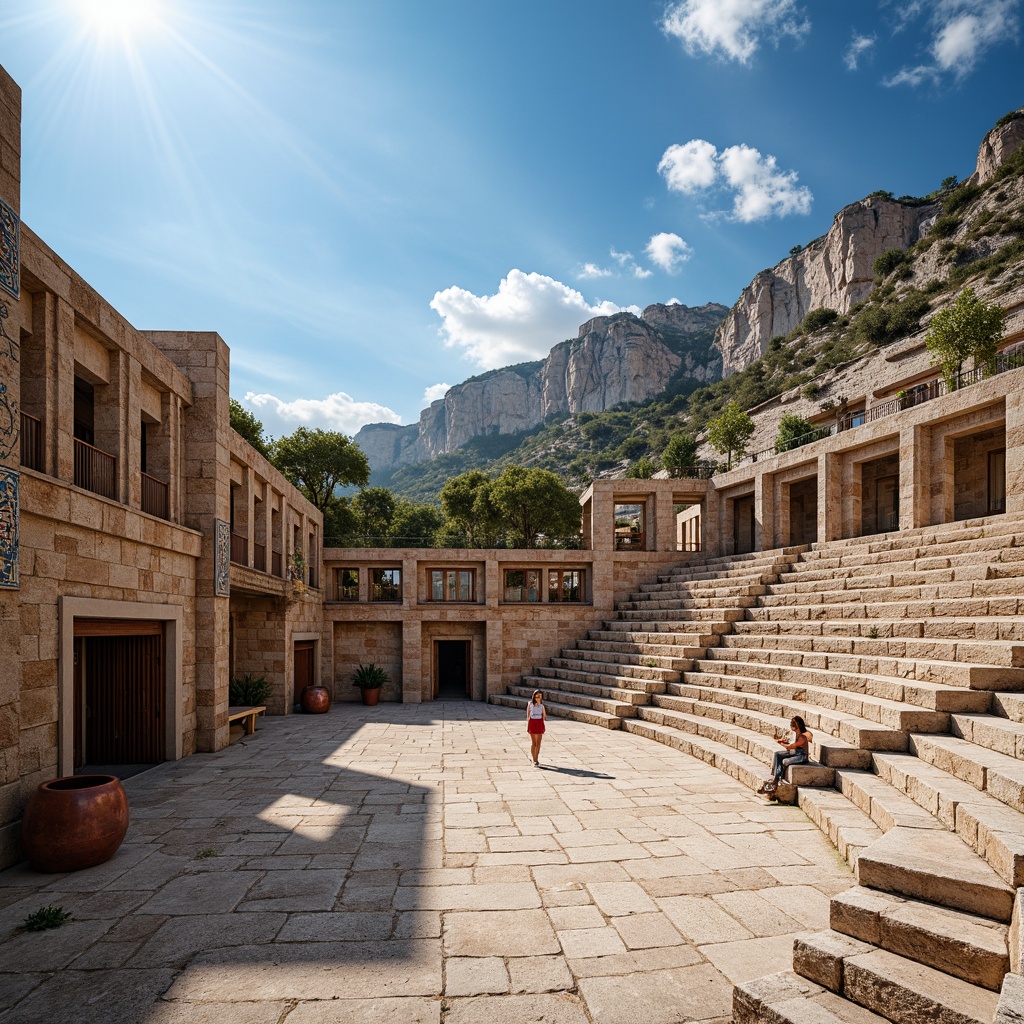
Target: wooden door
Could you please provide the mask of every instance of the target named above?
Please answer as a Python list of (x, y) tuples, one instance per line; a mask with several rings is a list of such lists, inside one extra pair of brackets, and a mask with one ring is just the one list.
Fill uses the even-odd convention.
[(316, 642), (312, 640), (294, 641), (293, 657), (294, 679), (294, 702), (299, 702), (302, 691), (305, 687), (315, 685), (314, 659)]

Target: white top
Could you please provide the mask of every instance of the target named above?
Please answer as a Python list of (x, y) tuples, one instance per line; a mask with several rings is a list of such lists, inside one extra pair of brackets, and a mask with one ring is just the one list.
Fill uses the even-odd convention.
[(529, 706), (529, 717), (532, 719), (541, 719), (544, 714), (544, 710), (543, 705), (531, 703)]

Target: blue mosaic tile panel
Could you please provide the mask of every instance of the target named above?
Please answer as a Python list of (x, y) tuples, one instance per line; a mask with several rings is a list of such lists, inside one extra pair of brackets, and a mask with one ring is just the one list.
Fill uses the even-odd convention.
[(19, 475), (17, 471), (7, 468), (0, 468), (0, 588), (19, 588), (19, 551), (18, 536), (19, 514)]
[(20, 218), (6, 203), (0, 200), (0, 287), (17, 300), (20, 296)]

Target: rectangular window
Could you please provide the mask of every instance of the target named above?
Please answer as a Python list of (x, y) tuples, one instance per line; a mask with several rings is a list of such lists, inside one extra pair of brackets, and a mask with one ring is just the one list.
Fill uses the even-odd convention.
[(359, 568), (341, 568), (336, 571), (337, 601), (357, 601), (359, 597)]
[(401, 569), (371, 569), (371, 576), (370, 601), (398, 601), (402, 600), (401, 587)]
[(504, 602), (536, 602), (540, 600), (540, 589), (541, 581), (540, 570), (515, 570), (507, 569), (504, 574)]
[(1005, 480), (1005, 448), (988, 452), (988, 510), (989, 514), (1006, 512)]
[(465, 602), (474, 602), (475, 585), (475, 570), (431, 570), (429, 575), (430, 581), (430, 589), (429, 600), (434, 601)]
[(646, 550), (645, 521), (645, 507), (643, 503), (615, 503), (614, 508), (614, 520), (615, 526), (614, 533), (616, 550)]
[(548, 570), (548, 602), (581, 602), (583, 598), (583, 571), (576, 569), (570, 570)]

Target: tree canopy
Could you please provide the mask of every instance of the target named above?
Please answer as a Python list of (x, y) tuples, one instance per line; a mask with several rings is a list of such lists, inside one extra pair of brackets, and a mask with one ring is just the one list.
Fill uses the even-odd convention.
[(533, 547), (540, 533), (556, 539), (579, 535), (582, 517), (578, 499), (566, 487), (559, 477), (548, 470), (508, 466), (494, 482), (490, 495), (507, 529), (512, 546)]
[(662, 465), (672, 477), (678, 478), (686, 471), (695, 466), (698, 446), (695, 438), (688, 434), (679, 433), (673, 435), (669, 440), (661, 456)]
[(813, 432), (815, 428), (809, 421), (795, 414), (787, 413), (780, 420), (775, 442), (776, 451), (780, 453), (797, 447), (795, 442)]
[(721, 414), (709, 422), (707, 430), (708, 441), (715, 450), (727, 456), (727, 468), (731, 468), (734, 455), (741, 457), (746, 453), (746, 445), (754, 431), (754, 423), (738, 403), (734, 401), (726, 405)]
[(269, 444), (264, 434), (264, 427), (261, 421), (250, 411), (246, 409), (232, 397), (229, 402), (231, 428), (237, 433), (262, 455), (269, 458)]
[(998, 304), (981, 302), (972, 288), (965, 288), (953, 303), (935, 314), (925, 339), (928, 349), (934, 354), (948, 385), (953, 386), (956, 378), (962, 371), (964, 362), (972, 357), (976, 367), (994, 358), (998, 343), (1002, 336), (1007, 314)]
[(480, 470), (471, 470), (447, 480), (440, 492), (441, 507), (448, 523), (464, 534), (466, 544), (471, 547), (492, 545), (500, 528), (500, 516), (491, 499), (493, 480)]
[(340, 432), (300, 427), (290, 435), (277, 439), (270, 447), (273, 464), (322, 512), (326, 512), (334, 499), (336, 488), (354, 485), (365, 486), (369, 478), (369, 466), (365, 455), (353, 441)]

